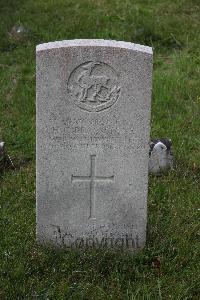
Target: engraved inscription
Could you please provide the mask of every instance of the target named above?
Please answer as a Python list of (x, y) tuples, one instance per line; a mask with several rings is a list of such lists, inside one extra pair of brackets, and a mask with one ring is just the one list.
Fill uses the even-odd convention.
[(135, 113), (133, 119), (130, 123), (125, 119), (121, 121), (117, 114), (112, 114), (112, 119), (107, 117), (106, 115), (102, 115), (98, 120), (95, 114), (89, 119), (81, 117), (77, 118), (73, 118), (73, 116), (63, 116), (59, 114), (55, 117), (55, 113), (51, 113), (50, 118), (52, 125), (47, 128), (48, 142), (48, 149), (56, 148), (57, 149), (64, 148), (73, 151), (80, 147), (88, 151), (92, 147), (92, 152), (95, 152), (95, 147), (110, 150), (123, 148), (130, 149), (134, 149), (134, 153), (139, 151), (146, 145), (145, 136), (140, 136), (139, 132), (134, 129), (137, 128), (137, 125), (144, 116)]
[(90, 174), (89, 176), (76, 176), (72, 175), (71, 177), (71, 181), (74, 182), (76, 182), (85, 181), (90, 183), (90, 213), (89, 217), (90, 219), (94, 219), (95, 217), (95, 186), (96, 182), (101, 181), (108, 182), (108, 183), (113, 181), (114, 179), (114, 175), (107, 177), (101, 176), (97, 176), (95, 175), (96, 171), (96, 155), (91, 155), (91, 159)]
[(119, 96), (120, 92), (120, 87), (118, 81), (118, 76), (115, 70), (110, 66), (102, 62), (89, 61), (80, 65), (73, 70), (69, 78), (67, 87), (69, 92), (75, 97), (75, 102), (78, 107), (87, 111), (92, 112), (98, 112), (102, 110), (106, 109), (112, 106), (117, 100)]

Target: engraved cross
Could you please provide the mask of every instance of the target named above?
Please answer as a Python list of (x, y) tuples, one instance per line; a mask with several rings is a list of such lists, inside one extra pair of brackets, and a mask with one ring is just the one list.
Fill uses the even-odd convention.
[(72, 175), (71, 177), (71, 181), (74, 182), (89, 182), (90, 184), (90, 215), (89, 217), (90, 219), (95, 218), (95, 188), (96, 182), (103, 182), (101, 181), (108, 182), (108, 183), (113, 181), (114, 179), (114, 175), (107, 177), (101, 176), (97, 176), (95, 175), (96, 171), (96, 155), (91, 155), (91, 161), (90, 172), (90, 176), (76, 176)]

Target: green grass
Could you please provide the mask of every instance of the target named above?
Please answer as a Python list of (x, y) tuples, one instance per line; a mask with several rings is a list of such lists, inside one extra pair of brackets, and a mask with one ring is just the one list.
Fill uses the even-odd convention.
[[(0, 175), (0, 299), (132, 299), (200, 299), (199, 277), (200, 263), (200, 228), (199, 224), (200, 210), (200, 87), (199, 77), (200, 63), (200, 36), (198, 32), (200, 27), (200, 4), (198, 0), (134, 0), (76, 0), (26, 0), (0, 0), (0, 136), (4, 140), (16, 166), (16, 170), (8, 170)], [(166, 176), (150, 177), (148, 207), (148, 235), (146, 247), (140, 252), (134, 255), (110, 251), (90, 250), (84, 252), (44, 249), (35, 243), (35, 45), (44, 42), (76, 38), (99, 38), (129, 41), (154, 46), (154, 67), (151, 133), (152, 137), (170, 137), (173, 141), (176, 164), (175, 170)], [(28, 30), (20, 40), (9, 34), (13, 26), (21, 23)]]

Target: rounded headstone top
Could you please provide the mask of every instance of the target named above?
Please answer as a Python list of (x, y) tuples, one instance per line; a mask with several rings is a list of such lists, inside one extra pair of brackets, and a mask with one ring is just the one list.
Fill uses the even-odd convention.
[(40, 44), (36, 46), (36, 52), (52, 49), (68, 47), (81, 47), (79, 46), (85, 47), (89, 46), (96, 47), (109, 47), (127, 49), (147, 53), (152, 55), (153, 52), (151, 47), (138, 44), (136, 44), (129, 42), (112, 40), (96, 39), (77, 39), (73, 40), (67, 40), (51, 42)]

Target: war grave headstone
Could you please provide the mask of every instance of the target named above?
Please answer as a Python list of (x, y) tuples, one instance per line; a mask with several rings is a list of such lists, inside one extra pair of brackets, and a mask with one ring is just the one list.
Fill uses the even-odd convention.
[(45, 244), (50, 242), (59, 246), (82, 248), (89, 247), (97, 247), (120, 248), (133, 250), (141, 248), (145, 245), (146, 235), (147, 209), (149, 139), (150, 125), (151, 98), (152, 78), (152, 48), (127, 42), (100, 40), (67, 40), (38, 45), (36, 49), (37, 69), (37, 99), (36, 109), (37, 113), (36, 128), (37, 137), (36, 150), (37, 234), (37, 238), (40, 243)]

